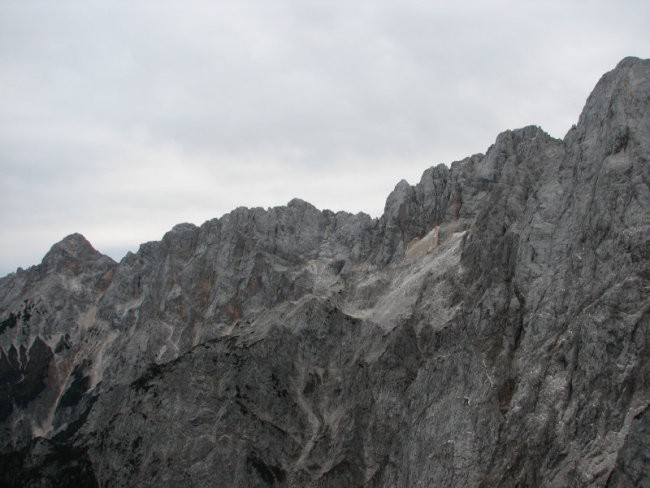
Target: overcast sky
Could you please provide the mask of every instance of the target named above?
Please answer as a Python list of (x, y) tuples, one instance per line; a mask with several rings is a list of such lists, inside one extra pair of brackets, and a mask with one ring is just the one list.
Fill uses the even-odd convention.
[(158, 239), (177, 222), (201, 223), (239, 206), (277, 206), (297, 196), (323, 208), (380, 215), (387, 195), (402, 177), (415, 184), (427, 167), (485, 151), (501, 131), (536, 124), (561, 138), (575, 121), (596, 80), (626, 55), (650, 56), (650, 1), (538, 1), (259, 1), (255, 2), (149, 1), (0, 1), (0, 189), (3, 199), (1, 208), (0, 275), (38, 263), (51, 245), (71, 232), (82, 232), (97, 249), (119, 260), (127, 250), (137, 250), (139, 243)]

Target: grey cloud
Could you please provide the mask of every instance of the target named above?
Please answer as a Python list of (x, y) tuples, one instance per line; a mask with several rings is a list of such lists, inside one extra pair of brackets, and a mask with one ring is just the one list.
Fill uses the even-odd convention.
[(45, 247), (69, 232), (82, 231), (100, 250), (133, 248), (139, 241), (158, 238), (174, 223), (212, 218), (238, 205), (278, 205), (297, 195), (323, 207), (380, 213), (387, 193), (402, 177), (415, 181), (426, 167), (485, 150), (501, 130), (536, 123), (560, 138), (574, 121), (597, 78), (625, 55), (648, 56), (639, 49), (650, 44), (650, 36), (643, 20), (650, 16), (650, 6), (642, 2), (377, 2), (134, 2), (4, 2), (0, 6), (0, 186), (5, 202), (0, 223), (15, 238), (0, 245), (0, 273), (38, 261)]

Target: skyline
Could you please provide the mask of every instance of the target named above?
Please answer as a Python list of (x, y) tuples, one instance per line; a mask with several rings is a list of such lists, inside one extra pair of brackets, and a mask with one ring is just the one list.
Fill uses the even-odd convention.
[(51, 246), (70, 233), (80, 232), (100, 251), (117, 260), (146, 241), (158, 240), (178, 222), (202, 223), (241, 206), (276, 207), (298, 197), (318, 207), (380, 216), (386, 197), (401, 178), (415, 184), (428, 167), (485, 152), (500, 132), (534, 124), (560, 139), (578, 119), (586, 99), (600, 77), (626, 56), (649, 57), (641, 48), (650, 44), (644, 20), (650, 17), (650, 6), (641, 2), (541, 2), (530, 5), (512, 2), (357, 2), (249, 2), (208, 5), (197, 2), (23, 2), (0, 2), (0, 188), (5, 198), (0, 219), (7, 236), (0, 247), (0, 276), (39, 263)]

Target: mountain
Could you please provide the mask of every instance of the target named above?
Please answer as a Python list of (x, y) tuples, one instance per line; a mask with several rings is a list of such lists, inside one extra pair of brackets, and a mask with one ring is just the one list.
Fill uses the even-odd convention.
[(74, 233), (53, 246), (40, 265), (0, 278), (0, 481), (5, 486), (438, 487), (650, 487), (650, 61), (627, 57), (598, 82), (576, 124), (561, 141), (532, 126), (502, 133), (486, 153), (427, 169), (416, 186), (402, 180), (388, 198), (382, 218), (317, 209), (300, 199), (272, 209), (240, 208), (200, 226), (178, 224), (158, 242), (148, 242), (118, 263), (96, 251), (84, 237)]

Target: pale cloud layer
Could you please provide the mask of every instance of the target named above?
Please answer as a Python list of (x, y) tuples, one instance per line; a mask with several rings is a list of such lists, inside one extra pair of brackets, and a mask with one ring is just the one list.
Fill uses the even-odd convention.
[(259, 2), (117, 1), (0, 1), (0, 190), (4, 196), (0, 220), (5, 238), (0, 245), (0, 275), (38, 262), (53, 243), (72, 232), (82, 232), (97, 248), (117, 259), (143, 241), (158, 239), (176, 223), (188, 221), (199, 224), (239, 206), (276, 206), (298, 196), (320, 207), (380, 215), (387, 195), (402, 177), (415, 183), (427, 167), (485, 151), (500, 131), (536, 123), (556, 137), (562, 137), (577, 118), (586, 98), (600, 76), (628, 54), (648, 58), (650, 2), (539, 1), (321, 2), (305, 1)]

